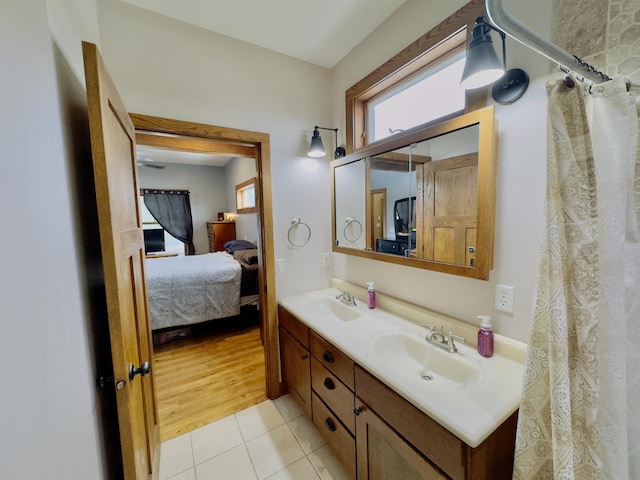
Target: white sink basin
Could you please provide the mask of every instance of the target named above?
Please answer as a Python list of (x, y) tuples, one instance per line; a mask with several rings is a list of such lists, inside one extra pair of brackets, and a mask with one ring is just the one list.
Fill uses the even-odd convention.
[(319, 298), (311, 300), (306, 304), (306, 309), (309, 314), (326, 316), (330, 315), (344, 321), (351, 321), (360, 317), (361, 313), (354, 307), (350, 307), (341, 303), (337, 300), (332, 298), (328, 298)]
[(466, 357), (460, 350), (454, 354), (426, 341), (424, 335), (402, 331), (388, 331), (378, 334), (373, 341), (373, 349), (376, 355), (390, 368), (394, 369), (397, 374), (412, 381), (420, 380), (436, 387), (455, 388), (460, 389), (477, 385), (483, 379), (483, 370), (476, 360)]

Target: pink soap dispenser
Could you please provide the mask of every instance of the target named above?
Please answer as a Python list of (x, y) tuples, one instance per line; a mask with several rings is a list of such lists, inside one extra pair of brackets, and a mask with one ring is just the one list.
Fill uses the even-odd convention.
[(478, 317), (481, 321), (481, 323), (477, 338), (477, 348), (479, 353), (483, 356), (488, 358), (494, 355), (494, 337), (491, 324), (491, 317), (488, 315), (478, 315)]
[(371, 309), (375, 309), (376, 307), (376, 293), (374, 289), (374, 284), (373, 282), (369, 282), (367, 283), (368, 293), (368, 308)]

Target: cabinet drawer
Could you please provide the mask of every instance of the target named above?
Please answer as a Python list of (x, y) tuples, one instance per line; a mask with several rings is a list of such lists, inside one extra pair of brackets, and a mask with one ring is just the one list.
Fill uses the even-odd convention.
[(278, 308), (278, 316), (279, 324), (282, 326), (307, 349), (309, 348), (309, 328), (286, 309), (279, 305)]
[(356, 478), (356, 447), (354, 438), (316, 394), (312, 392), (313, 424), (321, 434), (333, 452), (339, 460), (351, 478)]
[(312, 355), (323, 365), (328, 369), (353, 391), (355, 383), (354, 380), (354, 362), (334, 346), (312, 331), (310, 337), (311, 346), (310, 349)]
[(461, 480), (466, 478), (465, 458), (468, 448), (463, 442), (436, 422), (408, 402), (363, 369), (357, 366), (355, 370), (356, 380), (356, 394), (361, 400), (396, 431), (454, 480)]
[(355, 423), (354, 404), (355, 398), (354, 393), (316, 359), (312, 357), (311, 362), (311, 368), (312, 388), (316, 393), (324, 402), (337, 416), (352, 434), (355, 434)]

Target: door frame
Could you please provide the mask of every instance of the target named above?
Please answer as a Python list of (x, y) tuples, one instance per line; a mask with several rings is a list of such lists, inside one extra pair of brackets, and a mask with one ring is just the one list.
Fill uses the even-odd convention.
[(270, 134), (204, 124), (134, 113), (130, 113), (136, 132), (136, 139), (144, 146), (155, 140), (166, 148), (214, 153), (234, 153), (245, 156), (252, 152), (256, 162), (256, 190), (258, 230), (258, 290), (260, 301), (259, 308), (265, 355), (265, 372), (266, 394), (269, 399), (277, 398), (280, 394), (278, 342), (273, 233), (273, 224), (270, 161)]
[(387, 188), (382, 188), (380, 189), (376, 189), (370, 190), (370, 197), (371, 211), (369, 220), (371, 227), (371, 236), (370, 241), (375, 251), (375, 242), (376, 238), (375, 233), (375, 199), (377, 195), (382, 195), (383, 204), (382, 213), (382, 217), (381, 221), (382, 225), (382, 238), (386, 238), (387, 217), (386, 213), (387, 203)]

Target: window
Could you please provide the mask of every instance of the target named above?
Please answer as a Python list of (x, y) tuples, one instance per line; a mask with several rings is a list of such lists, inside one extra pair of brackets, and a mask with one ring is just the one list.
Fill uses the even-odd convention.
[(459, 79), (461, 78), (467, 53), (463, 50), (425, 70), (415, 77), (373, 98), (367, 102), (367, 143), (377, 141), (396, 133), (438, 119), (447, 117), (452, 114), (459, 114), (465, 110), (466, 102), (465, 90), (459, 87)]
[(257, 213), (255, 189), (255, 177), (240, 184), (236, 185), (236, 210), (238, 214), (251, 213)]
[(346, 143), (348, 153), (401, 131), (426, 123), (439, 121), (486, 106), (486, 89), (465, 92), (459, 85), (466, 53), (467, 36), (472, 30), (476, 17), (486, 14), (483, 0), (472, 0), (464, 6), (350, 88), (345, 93), (347, 134)]
[(139, 204), (142, 218), (144, 239), (145, 243), (145, 252), (150, 254), (154, 253), (173, 254), (181, 256), (185, 255), (185, 247), (183, 243), (164, 230), (151, 214), (144, 203), (144, 198), (141, 194), (139, 198)]

